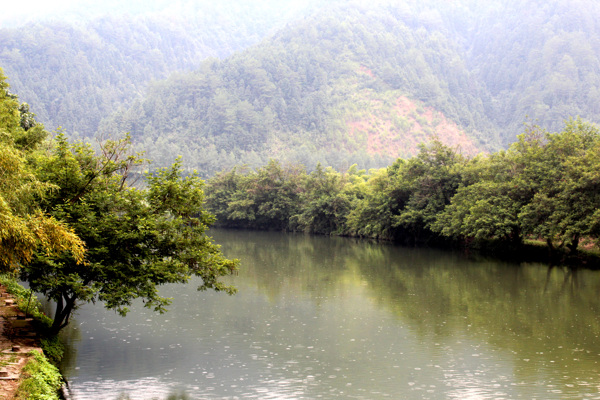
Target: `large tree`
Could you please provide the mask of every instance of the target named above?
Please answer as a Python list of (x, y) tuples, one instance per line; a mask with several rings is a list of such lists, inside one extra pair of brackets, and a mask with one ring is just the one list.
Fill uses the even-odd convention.
[[(600, 149), (600, 130), (595, 125), (587, 123), (580, 119), (568, 120), (564, 129), (557, 133), (545, 133), (541, 141), (527, 147), (523, 154), (528, 163), (521, 179), (536, 189), (535, 195), (523, 208), (519, 216), (524, 232), (545, 239), (550, 249), (567, 247), (572, 253), (576, 251), (581, 240), (598, 239), (597, 229), (600, 206), (600, 184), (598, 173), (598, 156)], [(521, 139), (515, 146), (523, 147)]]
[(5, 76), (0, 68), (0, 270), (5, 271), (18, 269), (22, 263), (30, 262), (33, 252), (39, 249), (51, 255), (68, 250), (75, 259), (80, 262), (84, 251), (83, 244), (73, 232), (61, 222), (43, 212), (35, 199), (45, 196), (55, 186), (40, 181), (33, 173), (29, 160), (44, 138), (46, 133), (42, 125), (36, 123), (26, 104), (19, 104), (17, 97), (9, 92)]
[(88, 250), (82, 264), (68, 254), (54, 255), (38, 252), (32, 261), (23, 267), (21, 275), (31, 288), (57, 303), (52, 330), (57, 332), (68, 324), (70, 316), (80, 303), (102, 301), (106, 307), (125, 315), (133, 299), (141, 298), (146, 306), (162, 312), (170, 300), (159, 296), (158, 285), (188, 281), (192, 275), (200, 276), (203, 282), (198, 289), (211, 289), (233, 293), (234, 289), (219, 281), (220, 277), (234, 273), (238, 262), (225, 259), (218, 248), (205, 233), (214, 218), (203, 209), (203, 181), (194, 175), (183, 178), (179, 161), (170, 167), (148, 175), (144, 182), (147, 188), (139, 189), (131, 185), (132, 168), (144, 161), (136, 155), (129, 154), (129, 138), (101, 143), (99, 155), (89, 145), (69, 143), (61, 133), (48, 149), (48, 153), (36, 160), (40, 179), (59, 188), (41, 201), (44, 209), (57, 219), (68, 224), (85, 243)]
[(531, 198), (533, 191), (520, 178), (523, 167), (516, 162), (512, 152), (501, 151), (490, 155), (481, 155), (471, 160), (464, 169), (464, 183), (458, 189), (448, 205), (436, 215), (436, 219), (431, 228), (447, 237), (462, 240), (468, 243), (473, 241), (494, 240), (521, 245), (523, 238), (519, 217), (522, 206)]

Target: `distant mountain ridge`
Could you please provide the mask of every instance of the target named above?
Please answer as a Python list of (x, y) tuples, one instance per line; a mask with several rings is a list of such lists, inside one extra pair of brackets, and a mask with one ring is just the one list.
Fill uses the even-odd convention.
[[(127, 106), (109, 116), (111, 100), (87, 103), (84, 92), (71, 99), (91, 112), (103, 108), (94, 118), (101, 138), (128, 130), (136, 142), (159, 166), (182, 154), (188, 167), (198, 168), (206, 175), (237, 164), (264, 165), (271, 157), (312, 166), (319, 162), (341, 168), (357, 163), (362, 167), (384, 166), (397, 157), (408, 157), (416, 153), (418, 145), (435, 135), (450, 146), (458, 146), (467, 154), (506, 147), (522, 130), (523, 122), (535, 122), (551, 130), (561, 129), (564, 119), (578, 115), (592, 122), (600, 122), (600, 3), (581, 1), (458, 0), (454, 1), (414, 0), (403, 2), (374, 1), (370, 4), (340, 1), (313, 8), (310, 16), (286, 19), (277, 32), (254, 45), (222, 59), (203, 60), (194, 71), (172, 74), (166, 80), (153, 82), (140, 98), (118, 102)], [(163, 51), (158, 47), (149, 53), (146, 46), (138, 46), (146, 61), (134, 58), (105, 77), (110, 80), (127, 70), (127, 65), (140, 65), (139, 73), (152, 63), (152, 56), (161, 61), (179, 42), (175, 41)], [(75, 123), (86, 120), (85, 113), (78, 110), (66, 115)], [(133, 83), (119, 87), (140, 91), (144, 88)], [(181, 44), (184, 53), (189, 49), (184, 31)], [(0, 66), (7, 56), (0, 50)], [(160, 36), (166, 44), (171, 33)], [(83, 136), (91, 136), (90, 130), (83, 130)], [(189, 50), (190, 58), (199, 53)], [(105, 96), (116, 95), (110, 89)], [(45, 105), (51, 100), (39, 98)], [(120, 54), (132, 55), (128, 49)]]
[[(458, 47), (437, 32), (411, 29), (386, 9), (372, 10), (354, 6), (337, 6), (291, 25), (260, 44), (221, 61), (208, 61), (196, 72), (171, 78), (152, 87), (144, 99), (136, 101), (129, 110), (118, 113), (104, 123), (100, 132), (129, 131), (151, 158), (161, 164), (181, 153), (190, 165), (209, 173), (241, 163), (257, 166), (265, 163), (272, 157), (312, 166), (319, 162), (343, 168), (354, 163), (367, 167), (386, 165), (399, 156), (407, 157), (416, 153), (418, 144), (429, 141), (433, 135), (445, 134), (441, 139), (451, 145), (461, 145), (469, 153), (500, 146), (500, 139), (486, 116), (480, 98), (486, 94), (463, 65)], [(459, 82), (474, 82), (467, 87)], [(435, 63), (427, 61), (434, 58), (440, 60)]]
[[(59, 15), (12, 28), (0, 29), (0, 64), (12, 88), (21, 100), (27, 102), (39, 120), (52, 130), (61, 125), (71, 135), (76, 134), (83, 137), (93, 137), (101, 120), (143, 93), (149, 82), (166, 78), (174, 72), (195, 70), (207, 57), (226, 57), (234, 52), (255, 44), (292, 18), (302, 14), (311, 4), (294, 8), (294, 0), (260, 0), (261, 10), (242, 0), (224, 0), (217, 2), (182, 0), (165, 1), (161, 0), (124, 2), (112, 0), (102, 3), (86, 1), (74, 1), (72, 14), (62, 20)], [(295, 10), (299, 15), (290, 15), (290, 10)]]

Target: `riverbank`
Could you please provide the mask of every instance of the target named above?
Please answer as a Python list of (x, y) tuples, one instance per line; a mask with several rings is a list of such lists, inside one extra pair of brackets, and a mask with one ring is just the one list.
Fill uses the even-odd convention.
[(0, 398), (5, 399), (11, 399), (15, 398), (18, 386), (23, 381), (23, 369), (29, 360), (33, 358), (32, 351), (41, 352), (40, 342), (33, 328), (32, 322), (32, 318), (25, 318), (25, 314), (18, 309), (16, 300), (11, 294), (6, 291), (6, 287), (0, 285)]
[[(0, 399), (23, 399), (36, 398), (59, 399), (58, 390), (62, 383), (62, 379), (56, 367), (50, 364), (42, 349), (42, 343), (35, 319), (21, 310), (29, 308), (23, 306), (23, 297), (19, 298), (18, 293), (10, 293), (6, 285), (0, 284)], [(33, 308), (30, 301), (25, 304)]]

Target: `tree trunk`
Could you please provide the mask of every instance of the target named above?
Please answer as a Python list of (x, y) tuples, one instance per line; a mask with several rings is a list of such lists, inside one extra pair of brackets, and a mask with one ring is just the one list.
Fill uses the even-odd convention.
[(548, 247), (549, 253), (549, 261), (550, 263), (554, 263), (555, 257), (555, 249), (552, 240), (549, 238), (547, 238), (546, 241)]
[(71, 314), (74, 309), (75, 303), (75, 297), (70, 298), (66, 295), (62, 295), (56, 302), (56, 309), (54, 317), (53, 323), (50, 329), (52, 334), (57, 334), (60, 330), (68, 325)]
[(579, 238), (579, 234), (575, 234), (572, 240), (567, 246), (567, 247), (570, 251), (570, 253), (575, 253), (577, 250), (579, 242), (580, 236)]

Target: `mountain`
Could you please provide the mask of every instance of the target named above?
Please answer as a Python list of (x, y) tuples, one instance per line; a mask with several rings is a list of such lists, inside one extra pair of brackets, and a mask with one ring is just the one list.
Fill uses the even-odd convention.
[(482, 2), (467, 0), (447, 2), (428, 0), (397, 3), (377, 1), (367, 5), (339, 2), (294, 23), (259, 44), (222, 60), (207, 61), (195, 72), (177, 75), (152, 86), (144, 98), (102, 122), (101, 133), (130, 131), (140, 147), (161, 164), (181, 154), (189, 165), (207, 174), (240, 163), (262, 165), (272, 157), (312, 166), (319, 162), (342, 169), (356, 162), (363, 167), (384, 166), (394, 158), (415, 155), (418, 145), (436, 134), (446, 144), (459, 145), (463, 152), (492, 151), (509, 145), (523, 129), (523, 122), (537, 123), (550, 130), (560, 129), (567, 118), (577, 115), (592, 121), (600, 121), (600, 99), (599, 28), (600, 6), (591, 1), (533, 1), (493, 0)]
[[(317, 162), (343, 169), (357, 162), (362, 168), (384, 166), (397, 157), (409, 157), (417, 152), (419, 144), (435, 136), (469, 154), (507, 147), (522, 130), (525, 122), (537, 123), (550, 130), (562, 129), (564, 120), (575, 115), (593, 122), (600, 122), (600, 3), (589, 0), (485, 0), (424, 0), (353, 2), (349, 1), (303, 4), (290, 0), (287, 5), (297, 5), (300, 14), (275, 6), (260, 9), (236, 0), (197, 23), (200, 8), (164, 9), (162, 0), (155, 0), (149, 12), (129, 18), (115, 16), (91, 19), (83, 28), (49, 28), (26, 41), (27, 35), (46, 23), (15, 28), (11, 41), (0, 38), (0, 61), (20, 98), (32, 103), (32, 109), (42, 121), (58, 121), (84, 136), (106, 137), (128, 130), (139, 148), (162, 166), (182, 154), (187, 167), (200, 169), (205, 176), (242, 162), (256, 167), (273, 158), (314, 166)], [(252, 39), (238, 37), (245, 32)]]
[(578, 115), (594, 122), (600, 122), (600, 3), (592, 0), (554, 0), (550, 1), (534, 0), (524, 1), (492, 0), (479, 3), (476, 7), (487, 7), (480, 17), (476, 18), (464, 36), (466, 60), (469, 68), (490, 93), (491, 102), (486, 105), (486, 113), (502, 131), (505, 145), (513, 141), (516, 133), (520, 133), (524, 120), (530, 120), (555, 132), (562, 129), (566, 118)]
[(465, 66), (458, 46), (438, 32), (411, 28), (390, 8), (375, 9), (345, 5), (329, 8), (284, 29), (259, 44), (223, 60), (208, 60), (195, 72), (175, 76), (153, 85), (144, 98), (104, 122), (100, 132), (129, 131), (137, 142), (160, 164), (179, 154), (191, 165), (208, 173), (243, 162), (258, 166), (272, 157), (313, 165), (319, 162), (340, 167), (349, 166), (355, 162), (365, 166), (383, 166), (399, 156), (409, 156), (417, 151), (417, 143), (427, 141), (430, 134), (448, 132), (449, 144), (462, 144), (466, 151), (475, 152), (480, 149), (499, 147), (500, 140), (485, 114), (482, 99), (488, 95)]
[(93, 2), (88, 1), (72, 2), (71, 7), (60, 15), (53, 13), (15, 27), (0, 29), (0, 65), (8, 77), (11, 88), (22, 101), (29, 103), (37, 118), (51, 130), (61, 125), (71, 135), (92, 137), (96, 131), (100, 120), (143, 93), (150, 81), (164, 79), (174, 72), (195, 70), (207, 57), (222, 58), (256, 43), (283, 25), (291, 18), (301, 15), (311, 2), (299, 6), (292, 0), (260, 0), (260, 8), (241, 0), (224, 0), (219, 2), (176, 0), (167, 2), (161, 0), (123, 2), (119, 1)]

